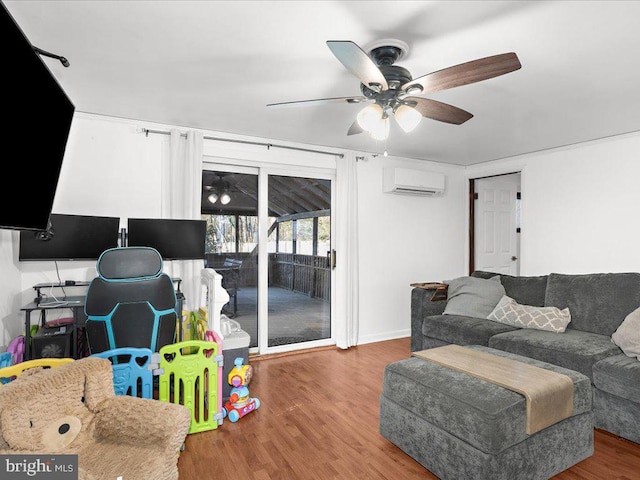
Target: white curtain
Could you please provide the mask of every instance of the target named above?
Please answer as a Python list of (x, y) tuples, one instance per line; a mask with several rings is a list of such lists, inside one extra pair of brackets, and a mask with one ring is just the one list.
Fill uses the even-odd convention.
[(337, 159), (337, 173), (336, 177), (337, 189), (336, 234), (337, 232), (336, 246), (337, 252), (336, 275), (336, 312), (337, 316), (336, 327), (336, 342), (338, 347), (344, 349), (357, 345), (359, 332), (359, 300), (358, 211), (357, 159), (354, 153), (346, 153), (343, 159)]
[[(163, 198), (162, 213), (163, 218), (201, 220), (202, 139), (202, 133), (197, 131), (189, 131), (185, 134), (173, 128), (170, 133), (169, 150), (169, 155), (165, 157), (163, 168), (162, 183)], [(190, 311), (196, 310), (203, 305), (201, 275), (204, 264), (203, 260), (174, 260), (165, 263), (165, 271), (173, 277), (182, 278), (181, 289), (185, 297), (182, 309)], [(180, 232), (174, 234), (179, 236)]]

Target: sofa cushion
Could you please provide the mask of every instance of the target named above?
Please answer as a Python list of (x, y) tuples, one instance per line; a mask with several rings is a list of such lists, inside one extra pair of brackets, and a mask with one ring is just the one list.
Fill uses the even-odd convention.
[(424, 336), (436, 339), (444, 342), (462, 345), (482, 345), (487, 346), (490, 337), (496, 334), (516, 330), (516, 328), (496, 322), (485, 319), (465, 316), (451, 315), (436, 315), (423, 318), (422, 332)]
[(571, 316), (568, 308), (561, 310), (556, 307), (539, 307), (519, 304), (513, 299), (505, 295), (498, 303), (487, 319), (516, 327), (525, 328), (530, 328), (555, 332), (556, 333), (563, 333), (571, 320)]
[(504, 288), (501, 283), (498, 275), (488, 279), (483, 279), (467, 276), (445, 281), (448, 286), (447, 297), (447, 303), (443, 313), (446, 315), (456, 315), (469, 316), (481, 318), (486, 318), (505, 293)]
[[(500, 274), (500, 280), (505, 290), (506, 295), (512, 298), (519, 303), (524, 305), (541, 306), (545, 306), (545, 294), (547, 286), (547, 280), (548, 276), (513, 276)], [(493, 277), (497, 273), (481, 271), (474, 271), (471, 276), (485, 279)]]
[(593, 383), (599, 389), (619, 397), (638, 403), (640, 403), (640, 362), (623, 354), (620, 354), (602, 359), (595, 364), (593, 368)]
[(628, 314), (640, 306), (640, 273), (611, 273), (576, 275), (570, 275), (551, 273), (548, 279), (545, 300), (545, 306), (554, 306), (562, 309), (569, 307), (572, 317), (572, 321), (568, 328), (605, 335), (610, 337)]
[(612, 343), (609, 336), (602, 335), (570, 329), (561, 334), (546, 331), (529, 329), (520, 329), (515, 331), (497, 334), (489, 339), (489, 346), (497, 349), (514, 353), (554, 364), (580, 372), (592, 379), (592, 369), (594, 364), (604, 358), (621, 353), (619, 348)]
[(618, 328), (612, 335), (612, 340), (627, 356), (636, 358), (640, 361), (640, 307), (629, 314)]

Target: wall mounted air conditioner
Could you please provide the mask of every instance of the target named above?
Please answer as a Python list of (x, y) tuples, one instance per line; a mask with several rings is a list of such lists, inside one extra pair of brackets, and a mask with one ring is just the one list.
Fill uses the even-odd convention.
[(392, 167), (384, 168), (383, 175), (383, 191), (387, 193), (409, 194), (416, 195), (439, 195), (444, 192), (445, 184), (445, 174), (420, 170)]

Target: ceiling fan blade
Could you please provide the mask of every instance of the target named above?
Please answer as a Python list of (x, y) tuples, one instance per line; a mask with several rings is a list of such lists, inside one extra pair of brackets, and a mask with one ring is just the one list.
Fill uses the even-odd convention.
[(309, 106), (326, 104), (331, 103), (361, 103), (366, 102), (371, 100), (363, 96), (358, 97), (340, 97), (317, 99), (285, 102), (268, 104), (267, 107), (286, 107)]
[[(403, 91), (407, 91), (413, 86), (418, 86), (422, 87), (422, 94), (443, 90), (473, 83), (488, 79), (512, 72), (521, 68), (520, 61), (515, 53), (506, 53), (476, 60), (450, 67), (422, 76), (404, 84), (401, 88)], [(411, 92), (415, 94), (418, 92)]]
[(340, 62), (353, 74), (360, 79), (361, 83), (375, 91), (383, 91), (388, 90), (388, 84), (383, 74), (373, 61), (358, 45), (351, 41), (326, 41), (328, 46)]
[(442, 122), (459, 125), (474, 117), (471, 113), (454, 106), (430, 99), (419, 97), (406, 97), (403, 99), (411, 105), (414, 101), (416, 104), (412, 107), (425, 117)]
[(347, 133), (348, 136), (359, 134), (364, 132), (364, 130), (359, 124), (356, 119), (350, 127)]

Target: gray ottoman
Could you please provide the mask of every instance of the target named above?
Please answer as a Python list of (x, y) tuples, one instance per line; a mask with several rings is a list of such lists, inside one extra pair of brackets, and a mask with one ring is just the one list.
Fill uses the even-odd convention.
[(482, 346), (470, 346), (476, 349), (551, 370), (568, 376), (574, 381), (574, 411), (572, 416), (532, 435), (526, 434), (526, 402), (523, 395), (477, 378), (419, 358), (413, 357), (386, 365), (383, 376), (383, 390), (380, 400), (380, 433), (441, 479), (517, 480), (532, 479), (547, 479), (593, 454), (593, 441), (592, 392), (589, 378), (580, 373), (535, 360)]

